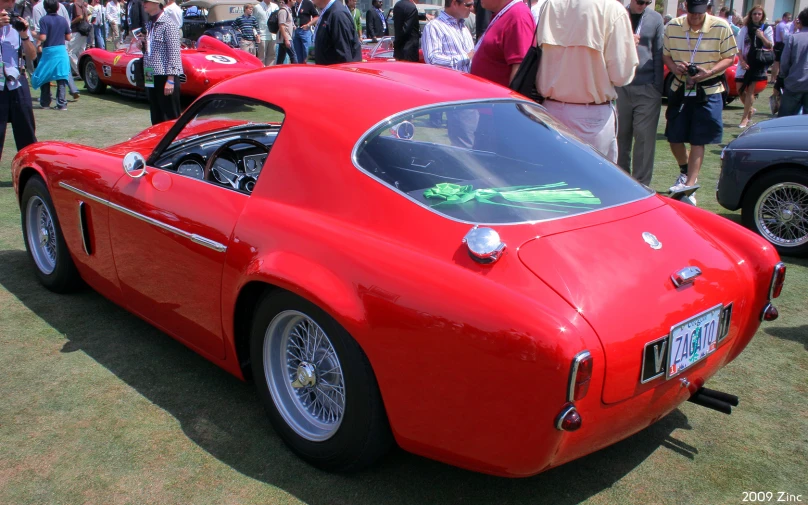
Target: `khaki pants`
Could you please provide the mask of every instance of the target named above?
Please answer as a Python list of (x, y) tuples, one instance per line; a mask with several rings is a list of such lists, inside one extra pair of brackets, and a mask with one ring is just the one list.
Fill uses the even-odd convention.
[(257, 50), (256, 55), (262, 62), (266, 66), (270, 66), (275, 64), (276, 52), (275, 47), (276, 41), (271, 39), (264, 41), (259, 41), (255, 44)]
[(249, 53), (253, 55), (255, 55), (256, 44), (255, 41), (251, 41), (242, 39), (240, 42), (240, 49)]
[(610, 103), (598, 105), (575, 104), (558, 102), (551, 100), (545, 100), (544, 106), (551, 116), (566, 126), (583, 141), (593, 147), (612, 162), (617, 162), (617, 150), (616, 129), (614, 108)]
[[(117, 23), (113, 23), (109, 22), (109, 30), (108, 37), (115, 45), (118, 41), (119, 35), (120, 35), (119, 26)], [(113, 47), (116, 48), (116, 46)]]
[[(618, 148), (618, 159), (617, 164), (642, 184), (650, 185), (653, 171), (656, 141), (656, 134), (661, 108), (661, 91), (653, 84), (645, 85), (631, 85), (617, 88), (618, 132), (617, 136)], [(633, 164), (632, 161), (632, 141), (633, 143)]]

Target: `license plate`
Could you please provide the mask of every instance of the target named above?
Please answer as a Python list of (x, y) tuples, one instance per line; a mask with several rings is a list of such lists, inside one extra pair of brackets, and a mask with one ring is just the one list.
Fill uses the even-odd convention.
[(713, 352), (717, 347), (723, 307), (719, 305), (672, 327), (669, 337), (669, 347), (666, 377), (668, 379), (681, 373)]

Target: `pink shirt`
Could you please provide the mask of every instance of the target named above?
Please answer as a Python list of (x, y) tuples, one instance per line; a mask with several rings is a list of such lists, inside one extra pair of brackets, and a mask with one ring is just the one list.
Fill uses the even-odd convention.
[(522, 1), (512, 7), (488, 28), (480, 45), (473, 57), (470, 73), (484, 78), (507, 87), (510, 82), (511, 65), (521, 63), (534, 38), (535, 26), (530, 10)]

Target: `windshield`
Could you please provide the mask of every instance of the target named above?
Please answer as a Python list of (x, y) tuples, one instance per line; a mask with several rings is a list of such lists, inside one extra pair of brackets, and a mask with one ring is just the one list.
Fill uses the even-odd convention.
[(557, 124), (541, 107), (522, 101), (488, 102), (436, 106), (399, 115), (370, 131), (357, 145), (354, 161), (360, 169), (421, 205), (452, 219), (478, 224), (500, 224), (530, 222), (566, 217), (635, 201), (651, 195), (652, 191), (631, 179), (627, 174)]

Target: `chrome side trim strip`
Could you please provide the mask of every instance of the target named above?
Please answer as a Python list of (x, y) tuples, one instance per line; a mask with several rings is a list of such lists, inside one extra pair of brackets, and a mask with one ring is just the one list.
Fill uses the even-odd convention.
[(571, 402), (574, 401), (575, 387), (575, 383), (577, 372), (581, 362), (582, 362), (591, 356), (590, 351), (586, 350), (579, 353), (574, 357), (571, 369), (568, 387), (567, 401)]
[(119, 205), (98, 197), (60, 181), (59, 185), (63, 188), (76, 193), (89, 199), (152, 225), (185, 238), (195, 243), (219, 252), (226, 252), (228, 246), (198, 235), (189, 233), (185, 231), (152, 218), (138, 213)]
[(763, 148), (740, 148), (736, 149), (732, 149), (732, 151), (736, 151), (740, 152), (747, 151), (768, 151), (785, 152), (789, 152), (808, 153), (808, 150), (790, 149), (785, 149)]
[(79, 230), (82, 241), (83, 249), (85, 253), (89, 256), (91, 254), (87, 238), (88, 238), (87, 232), (85, 228), (85, 207), (86, 205), (84, 201), (79, 201), (78, 206), (78, 216)]

